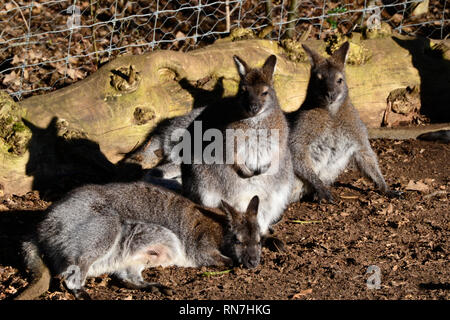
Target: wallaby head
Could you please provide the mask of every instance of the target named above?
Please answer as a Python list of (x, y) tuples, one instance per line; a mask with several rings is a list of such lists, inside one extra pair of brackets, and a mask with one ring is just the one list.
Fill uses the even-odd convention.
[(245, 213), (243, 214), (234, 209), (231, 205), (222, 200), (222, 210), (226, 213), (228, 220), (228, 231), (225, 237), (223, 245), (225, 250), (233, 260), (243, 265), (248, 268), (253, 268), (259, 265), (261, 252), (261, 243), (260, 230), (257, 219), (259, 200), (258, 196), (254, 196), (250, 202)]
[(247, 117), (252, 117), (264, 112), (270, 108), (278, 105), (275, 91), (273, 88), (273, 76), (276, 65), (276, 55), (271, 55), (265, 62), (262, 68), (255, 69), (248, 66), (247, 63), (237, 56), (233, 56), (240, 78), (240, 82), (238, 96), (244, 109), (244, 112)]
[(328, 109), (333, 114), (336, 112), (348, 96), (348, 88), (346, 82), (344, 69), (349, 47), (349, 43), (345, 42), (339, 49), (334, 52), (330, 58), (324, 58), (316, 52), (305, 45), (302, 46), (307, 54), (311, 63), (311, 71), (306, 100), (309, 107), (319, 107)]

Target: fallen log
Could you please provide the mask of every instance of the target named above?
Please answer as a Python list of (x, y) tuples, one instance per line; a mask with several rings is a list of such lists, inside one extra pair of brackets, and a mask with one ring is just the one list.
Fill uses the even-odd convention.
[[(0, 96), (0, 120), (3, 128), (0, 134), (0, 183), (4, 193), (21, 194), (31, 190), (40, 190), (46, 184), (70, 184), (74, 181), (97, 182), (113, 177), (117, 179), (131, 179), (133, 174), (117, 165), (124, 155), (143, 142), (148, 132), (162, 119), (184, 114), (194, 106), (213, 101), (219, 97), (234, 95), (237, 89), (238, 76), (231, 56), (238, 55), (255, 67), (261, 64), (271, 54), (277, 54), (278, 60), (274, 84), (282, 107), (286, 111), (296, 110), (303, 101), (309, 76), (309, 64), (298, 44), (285, 43), (281, 46), (275, 41), (251, 39), (239, 41), (222, 40), (203, 48), (186, 53), (162, 50), (139, 56), (121, 56), (100, 68), (97, 72), (74, 84), (45, 95), (33, 96), (15, 104), (5, 93)], [(423, 88), (422, 71), (418, 69), (417, 61), (434, 61), (430, 68), (440, 68), (440, 83), (435, 82), (441, 101), (450, 101), (449, 90), (442, 90), (450, 74), (449, 57), (437, 58), (424, 49), (429, 45), (426, 40), (420, 41), (403, 37), (360, 40), (356, 35), (352, 42), (351, 60), (346, 69), (351, 98), (366, 125), (371, 128), (380, 127), (386, 107), (386, 99), (393, 90), (410, 86)], [(319, 39), (304, 42), (324, 55), (331, 47)], [(216, 85), (220, 78), (221, 86)]]

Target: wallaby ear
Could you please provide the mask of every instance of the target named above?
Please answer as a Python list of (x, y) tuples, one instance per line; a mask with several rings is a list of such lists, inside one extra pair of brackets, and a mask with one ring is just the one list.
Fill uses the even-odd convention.
[(249, 71), (250, 69), (246, 63), (246, 62), (242, 60), (242, 59), (235, 55), (233, 57), (239, 74), (243, 79)]
[(268, 57), (264, 64), (262, 68), (262, 70), (265, 76), (271, 81), (272, 81), (273, 75), (275, 71), (276, 68), (277, 58), (275, 55), (272, 55)]
[(258, 212), (259, 202), (259, 198), (258, 196), (254, 196), (249, 203), (249, 204), (246, 211), (246, 215), (248, 216), (252, 216), (256, 217)]
[(239, 217), (240, 219), (240, 213), (235, 210), (232, 206), (225, 201), (223, 200), (221, 200), (221, 205), (222, 209), (226, 214), (230, 222), (236, 221)]
[(345, 65), (346, 60), (348, 56), (349, 47), (350, 45), (348, 41), (341, 46), (341, 47), (335, 51), (334, 52), (332, 55), (333, 60), (340, 64)]
[(302, 46), (304, 50), (307, 54), (308, 56), (312, 67), (314, 67), (324, 58), (321, 56), (316, 52), (307, 46), (303, 44), (302, 45)]
[(21, 119), (24, 124), (33, 132), (37, 131), (41, 128), (39, 128), (32, 123), (26, 119), (22, 117)]

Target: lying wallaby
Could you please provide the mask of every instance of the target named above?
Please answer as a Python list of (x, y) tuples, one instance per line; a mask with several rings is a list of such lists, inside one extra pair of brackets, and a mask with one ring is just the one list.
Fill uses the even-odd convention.
[(304, 188), (297, 191), (295, 201), (305, 193), (315, 191), (315, 198), (332, 201), (332, 196), (327, 186), (332, 183), (345, 168), (351, 159), (355, 160), (356, 164), (362, 173), (374, 181), (381, 191), (391, 195), (399, 195), (389, 189), (378, 166), (377, 158), (369, 143), (367, 130), (358, 113), (350, 101), (344, 70), (345, 63), (350, 44), (346, 42), (327, 60), (305, 45), (303, 47), (309, 57), (311, 64), (310, 78), (305, 99), (300, 108), (296, 111), (287, 115), (290, 125), (290, 149), (292, 154), (294, 171), (300, 185), (304, 182)]
[(50, 207), (44, 220), (38, 225), (37, 232), (23, 245), (26, 263), (36, 279), (29, 288), (20, 295), (18, 299), (33, 299), (48, 290), (50, 277), (46, 264), (51, 268), (53, 274), (64, 277), (67, 288), (72, 291), (77, 298), (88, 298), (84, 285), (86, 277), (96, 276), (107, 273), (116, 275), (127, 286), (132, 288), (168, 290), (159, 284), (145, 282), (141, 273), (145, 267), (164, 266), (178, 266), (187, 267), (232, 265), (241, 263), (246, 267), (256, 267), (260, 260), (261, 248), (259, 227), (257, 222), (259, 201), (257, 195), (250, 199), (244, 215), (222, 200), (223, 211), (202, 207), (171, 191), (143, 182), (138, 182), (129, 184), (119, 183), (106, 185), (88, 185), (75, 190), (60, 201)]
[[(255, 69), (251, 68), (239, 57), (233, 56), (240, 78), (240, 82), (237, 95), (231, 99), (224, 100), (219, 108), (207, 108), (188, 129), (192, 132), (200, 121), (204, 130), (209, 129), (218, 130), (223, 138), (224, 156), (223, 162), (206, 163), (198, 160), (194, 151), (194, 163), (182, 162), (181, 166), (183, 191), (186, 196), (197, 202), (209, 207), (218, 207), (222, 198), (227, 201), (238, 210), (244, 209), (249, 200), (256, 194), (260, 199), (260, 212), (258, 216), (258, 221), (262, 234), (266, 235), (270, 225), (278, 221), (287, 205), (291, 191), (293, 179), (293, 173), (290, 152), (288, 148), (288, 125), (283, 113), (279, 106), (278, 101), (273, 85), (273, 75), (276, 64), (276, 56), (271, 55), (265, 62), (262, 68)], [(240, 142), (236, 136), (245, 136)], [(228, 162), (230, 154), (234, 160)]]

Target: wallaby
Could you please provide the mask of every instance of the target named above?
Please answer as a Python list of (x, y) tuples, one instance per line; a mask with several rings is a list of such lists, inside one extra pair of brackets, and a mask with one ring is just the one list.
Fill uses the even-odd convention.
[(180, 141), (172, 138), (172, 134), (177, 129), (187, 129), (192, 122), (203, 112), (206, 106), (202, 106), (194, 109), (190, 112), (182, 116), (166, 119), (160, 122), (147, 138), (147, 142), (135, 150), (125, 157), (124, 162), (138, 163), (144, 168), (154, 168), (157, 166), (159, 168), (148, 171), (149, 175), (155, 176), (160, 178), (171, 179), (181, 177), (181, 173), (180, 168), (173, 157), (172, 149)]
[(182, 129), (186, 130), (189, 126), (204, 110), (208, 106), (203, 106), (194, 109), (190, 112), (184, 115), (172, 118), (162, 120), (150, 133), (143, 144), (134, 150), (127, 154), (121, 162), (126, 163), (134, 163), (138, 164), (146, 170), (141, 180), (164, 187), (171, 190), (181, 193), (182, 190), (181, 171), (180, 165), (174, 157), (172, 150), (176, 144), (181, 141), (173, 137), (173, 133), (178, 129)]
[(189, 113), (172, 118), (162, 120), (148, 135), (143, 143), (137, 148), (128, 153), (122, 161), (127, 162), (138, 163), (145, 169), (159, 167), (155, 170), (151, 170), (148, 174), (161, 178), (171, 179), (176, 178), (181, 175), (179, 164), (177, 166), (172, 150), (179, 140), (173, 136), (174, 132), (178, 129), (187, 129), (196, 118), (208, 107), (215, 107), (215, 102), (221, 99), (224, 92), (223, 81), (223, 77), (220, 77), (211, 91), (202, 89), (191, 84), (185, 77), (178, 82), (180, 86), (191, 94), (194, 99), (193, 104), (193, 108)]
[(328, 187), (348, 165), (349, 161), (353, 159), (361, 172), (372, 180), (381, 191), (389, 195), (399, 195), (399, 193), (389, 189), (379, 168), (377, 158), (369, 143), (367, 130), (356, 109), (352, 104), (349, 97), (344, 68), (350, 44), (346, 42), (330, 56), (327, 60), (304, 44), (303, 47), (308, 56), (311, 63), (310, 78), (305, 99), (303, 103), (298, 110), (287, 115), (290, 126), (289, 146), (292, 154), (294, 171), (297, 178), (294, 195), (291, 201), (298, 201), (300, 197), (307, 193), (314, 192), (315, 199), (333, 201), (332, 195)]
[(105, 274), (115, 274), (127, 287), (143, 289), (158, 289), (167, 293), (169, 289), (157, 283), (149, 283), (144, 280), (141, 273), (145, 267), (166, 266), (197, 267), (202, 266), (220, 266), (238, 264), (251, 268), (255, 267), (260, 263), (261, 243), (258, 221), (258, 212), (259, 200), (257, 196), (251, 197), (244, 213), (238, 212), (225, 201), (221, 202), (221, 210), (203, 207), (169, 190), (145, 182), (119, 183), (103, 185), (89, 185), (76, 189), (50, 207), (44, 220), (38, 224), (36, 233), (23, 243), (23, 247), (26, 263), (36, 279), (17, 299), (23, 300), (36, 298), (49, 289), (50, 274), (62, 276), (67, 287), (78, 298), (89, 298), (84, 289), (85, 278)]
[[(245, 209), (245, 205), (255, 194), (259, 196), (260, 202), (260, 211), (258, 215), (258, 222), (262, 234), (266, 236), (270, 226), (279, 220), (288, 203), (293, 181), (293, 173), (290, 152), (288, 148), (288, 124), (280, 107), (273, 85), (273, 76), (276, 65), (276, 55), (270, 55), (261, 68), (251, 68), (238, 56), (233, 57), (240, 79), (237, 96), (228, 99), (224, 99), (219, 107), (205, 109), (188, 129), (194, 131), (193, 127), (200, 122), (204, 131), (208, 129), (218, 130), (224, 138), (223, 145), (224, 149), (223, 156), (234, 155), (234, 161), (230, 163), (228, 161), (209, 163), (202, 161), (190, 163), (182, 162), (181, 167), (183, 193), (194, 201), (209, 207), (218, 207), (222, 198), (238, 210)], [(240, 142), (234, 139), (240, 135), (246, 137)], [(232, 139), (228, 139), (229, 133), (236, 134)], [(263, 136), (258, 133), (266, 133), (266, 140)], [(258, 135), (256, 141), (252, 136)]]
[(450, 143), (450, 130), (441, 130), (437, 131), (424, 133), (418, 136), (417, 139), (421, 140), (430, 141), (436, 141), (446, 143)]

